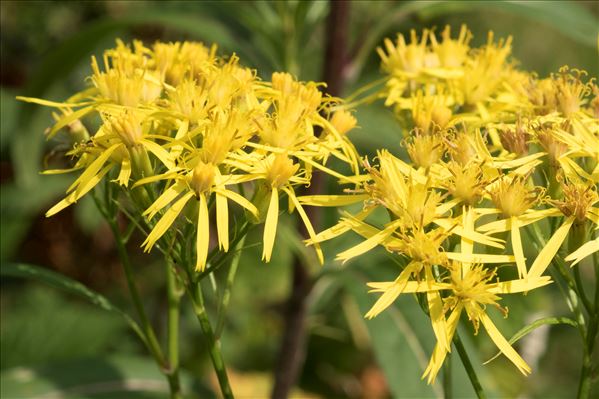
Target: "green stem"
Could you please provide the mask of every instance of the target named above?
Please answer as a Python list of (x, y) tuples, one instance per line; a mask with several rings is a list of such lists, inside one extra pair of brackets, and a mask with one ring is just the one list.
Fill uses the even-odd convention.
[(486, 396), (480, 383), (470, 360), (457, 331), (454, 336), (453, 341), (456, 348), (461, 361), (463, 365), (470, 380), (472, 386), (476, 394), (478, 399), (486, 399)]
[(443, 391), (445, 399), (453, 399), (452, 380), (452, 362), (451, 353), (448, 353), (443, 367)]
[(168, 303), (168, 321), (167, 325), (168, 343), (168, 376), (171, 395), (171, 399), (180, 399), (182, 396), (179, 375), (179, 328), (180, 306), (180, 300), (181, 294), (177, 287), (174, 265), (170, 261), (166, 261), (166, 268), (167, 295)]
[(593, 355), (596, 347), (599, 330), (599, 265), (596, 261), (594, 265), (595, 273), (595, 293), (593, 310), (589, 314), (588, 328), (586, 332), (586, 336), (584, 342), (584, 349), (582, 367), (579, 383), (577, 397), (580, 399), (586, 399), (590, 397), (591, 387), (592, 387)]
[(201, 328), (209, 348), (209, 353), (215, 372), (216, 372), (222, 394), (225, 399), (233, 399), (234, 397), (229, 382), (223, 357), (220, 348), (220, 341), (216, 338), (206, 311), (203, 298), (201, 291), (200, 283), (198, 282), (188, 292), (191, 296), (194, 311), (200, 323)]
[(222, 333), (224, 326), (228, 307), (230, 300), (231, 292), (243, 247), (245, 241), (246, 235), (243, 235), (235, 247), (235, 249), (231, 261), (227, 277), (226, 285), (223, 294), (219, 308), (217, 322), (215, 330), (215, 336), (219, 339)]
[(129, 291), (141, 323), (142, 329), (146, 338), (148, 347), (152, 355), (161, 368), (165, 368), (165, 359), (155, 334), (147, 316), (138, 291), (134, 280), (133, 273), (129, 257), (120, 234), (120, 232), (116, 222), (116, 218), (106, 218), (114, 236), (118, 252), (125, 274)]

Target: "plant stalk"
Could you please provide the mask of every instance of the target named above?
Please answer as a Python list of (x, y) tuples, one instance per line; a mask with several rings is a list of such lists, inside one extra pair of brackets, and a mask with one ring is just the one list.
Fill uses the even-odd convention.
[(472, 386), (476, 394), (478, 399), (486, 399), (486, 396), (480, 383), (467, 353), (460, 338), (456, 330), (455, 336), (454, 334), (453, 342), (456, 348), (461, 361), (463, 365), (470, 380)]
[(230, 300), (232, 287), (234, 282), (246, 236), (244, 234), (235, 247), (228, 272), (226, 284), (219, 307), (218, 314), (217, 325), (216, 323), (215, 334), (216, 338), (219, 339), (223, 331), (228, 307)]
[(167, 325), (168, 345), (168, 376), (171, 395), (171, 399), (181, 399), (182, 395), (179, 376), (179, 330), (180, 308), (180, 301), (181, 295), (178, 289), (175, 274), (176, 272), (171, 262), (167, 260), (166, 265), (167, 299), (168, 301), (168, 321)]
[(228, 377), (223, 357), (220, 348), (220, 341), (216, 338), (206, 311), (203, 298), (201, 291), (200, 283), (198, 282), (191, 289), (190, 296), (192, 300), (194, 312), (200, 323), (200, 326), (209, 348), (209, 353), (213, 367), (217, 375), (218, 380), (222, 395), (226, 399), (232, 399), (234, 398)]
[(137, 288), (135, 283), (132, 269), (129, 257), (116, 222), (116, 218), (106, 218), (109, 224), (116, 242), (119, 256), (126, 278), (128, 289), (132, 299), (139, 318), (141, 323), (141, 327), (147, 341), (148, 348), (162, 370), (164, 370), (166, 365), (165, 359), (161, 348), (153, 328), (150, 323), (146, 313)]

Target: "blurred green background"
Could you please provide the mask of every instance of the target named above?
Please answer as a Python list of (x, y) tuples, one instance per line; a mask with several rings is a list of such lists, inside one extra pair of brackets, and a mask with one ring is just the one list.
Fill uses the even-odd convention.
[[(272, 71), (288, 70), (302, 80), (322, 80), (328, 1), (259, 1), (195, 2), (105, 1), (83, 2), (57, 1), (1, 1), (0, 6), (1, 43), (0, 216), (0, 261), (41, 265), (64, 274), (103, 294), (123, 309), (130, 309), (124, 279), (110, 232), (89, 198), (48, 220), (43, 212), (62, 196), (71, 176), (40, 176), (47, 148), (42, 133), (51, 123), (50, 110), (15, 102), (15, 95), (36, 96), (59, 101), (86, 86), (90, 56), (114, 45), (115, 39), (153, 41), (195, 40), (218, 43), (221, 54), (237, 53), (244, 64), (257, 69), (259, 75), (267, 79)], [(401, 298), (395, 306), (374, 320), (365, 321), (362, 316), (376, 298), (366, 293), (365, 281), (394, 279), (397, 267), (382, 249), (342, 266), (332, 260), (339, 249), (349, 247), (354, 240), (350, 236), (324, 246), (327, 262), (323, 268), (314, 266), (311, 271), (318, 278), (309, 298), (309, 333), (306, 359), (295, 396), (309, 398), (437, 397), (442, 392), (439, 384), (429, 387), (419, 379), (434, 343), (429, 322), (411, 297)], [(168, 386), (122, 318), (43, 284), (3, 276), (1, 286), (1, 397), (12, 398), (60, 394), (69, 397), (164, 397)], [(488, 29), (499, 37), (514, 36), (513, 54), (523, 68), (545, 76), (563, 65), (586, 69), (593, 78), (599, 70), (597, 45), (599, 1), (557, 2), (351, 1), (345, 95), (381, 77), (375, 48), (386, 37), (415, 28), (468, 25), (474, 35), (473, 46), (485, 43)], [(297, 233), (289, 227), (281, 229), (271, 264), (260, 263), (258, 235), (251, 236), (235, 284), (223, 348), (231, 372), (233, 388), (239, 397), (263, 397), (268, 394), (282, 330), (282, 309), (290, 289), (291, 257), (296, 252), (304, 253)], [(576, 388), (581, 355), (575, 329), (561, 326), (539, 329), (520, 346), (535, 371), (526, 379), (502, 357), (483, 367), (482, 362), (494, 355), (494, 347), (484, 334), (466, 342), (485, 386), (491, 397), (573, 397)], [(350, 134), (362, 155), (371, 155), (384, 146), (401, 155), (401, 132), (391, 112), (378, 103), (356, 110), (360, 128)], [(184, 308), (181, 344), (185, 382), (198, 398), (213, 396), (210, 364), (191, 310)], [(140, 253), (141, 236), (130, 245), (142, 293), (156, 326), (164, 326), (166, 309), (163, 269), (155, 257)], [(548, 288), (511, 302), (506, 298), (511, 317), (496, 321), (507, 337), (538, 317), (566, 314), (554, 288)], [(474, 395), (457, 359), (453, 359), (455, 397), (469, 397)], [(322, 218), (326, 227), (334, 223), (338, 215), (331, 211)], [(338, 190), (332, 181), (327, 184), (331, 191)]]

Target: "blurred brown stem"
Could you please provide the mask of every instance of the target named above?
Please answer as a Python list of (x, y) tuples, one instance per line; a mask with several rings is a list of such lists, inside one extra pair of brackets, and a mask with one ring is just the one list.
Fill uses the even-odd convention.
[[(303, 259), (296, 253), (293, 262), (293, 277), (290, 295), (287, 302), (284, 317), (284, 327), (283, 336), (274, 374), (275, 380), (271, 398), (276, 399), (287, 398), (291, 389), (295, 384), (300, 370), (304, 362), (306, 338), (306, 318), (307, 308), (306, 299), (312, 288), (312, 281)], [(333, 96), (339, 96), (343, 89), (347, 50), (347, 31), (350, 5), (349, 1), (331, 1), (327, 24), (327, 31), (324, 68), (324, 80), (327, 84), (327, 93)], [(306, 194), (314, 194), (319, 192), (322, 185), (322, 174), (315, 173)], [(312, 223), (317, 229), (320, 224), (320, 209), (315, 207), (310, 207), (306, 211)], [(300, 230), (303, 237), (308, 237), (306, 230), (301, 223)]]

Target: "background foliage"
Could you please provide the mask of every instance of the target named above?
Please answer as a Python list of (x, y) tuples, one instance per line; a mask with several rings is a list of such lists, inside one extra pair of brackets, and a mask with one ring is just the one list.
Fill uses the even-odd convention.
[[(272, 71), (287, 70), (304, 80), (322, 80), (325, 26), (329, 5), (327, 1), (131, 2), (28, 2), (4, 1), (0, 4), (1, 47), (0, 212), (0, 258), (2, 262), (1, 327), (1, 397), (13, 398), (55, 393), (79, 397), (112, 397), (126, 390), (128, 397), (163, 397), (168, 388), (119, 314), (89, 305), (80, 291), (60, 291), (38, 281), (23, 281), (26, 270), (15, 268), (15, 262), (41, 265), (83, 283), (124, 310), (129, 308), (125, 285), (109, 230), (88, 198), (49, 220), (42, 215), (63, 193), (69, 178), (39, 176), (46, 154), (43, 132), (50, 122), (49, 110), (14, 101), (16, 94), (61, 100), (82, 87), (91, 55), (113, 45), (116, 37), (126, 40), (195, 40), (218, 43), (221, 53), (236, 52), (245, 64), (257, 69), (261, 76), (268, 77)], [(308, 350), (297, 393), (303, 397), (404, 397), (440, 395), (440, 386), (427, 387), (419, 378), (434, 343), (427, 323), (411, 298), (403, 298), (389, 311), (368, 322), (362, 316), (375, 299), (366, 293), (365, 281), (388, 279), (395, 272), (391, 259), (381, 250), (342, 266), (332, 260), (338, 249), (351, 246), (348, 237), (324, 246), (327, 263), (310, 271), (321, 275), (309, 298), (309, 329)], [(537, 2), (352, 1), (349, 40), (352, 49), (346, 70), (348, 82), (345, 95), (380, 76), (375, 48), (384, 37), (424, 27), (467, 24), (474, 34), (474, 45), (483, 43), (490, 28), (500, 37), (514, 35), (513, 53), (523, 68), (544, 76), (565, 64), (586, 70), (594, 77), (599, 69), (597, 54), (599, 2)], [(240, 267), (223, 342), (234, 390), (240, 396), (262, 397), (268, 392), (282, 328), (282, 306), (289, 292), (291, 253), (305, 250), (298, 242), (298, 233), (289, 228), (282, 229), (271, 264), (259, 262), (258, 236), (251, 237)], [(480, 369), (484, 385), (496, 396), (571, 397), (576, 386), (580, 353), (575, 350), (576, 332), (566, 326), (544, 327), (523, 340), (535, 373), (526, 380), (500, 358)], [(361, 154), (370, 155), (383, 146), (401, 155), (401, 131), (392, 114), (377, 103), (356, 110), (360, 128), (351, 134)], [(201, 398), (211, 394), (210, 366), (190, 309), (184, 309), (182, 345), (186, 384)], [(138, 237), (130, 244), (143, 296), (157, 326), (165, 322), (164, 271), (152, 256), (141, 254)], [(565, 312), (553, 299), (552, 287), (530, 295), (526, 305), (508, 302), (511, 317), (498, 327), (509, 335), (531, 320)], [(457, 361), (454, 380), (456, 397), (473, 395)], [(481, 355), (478, 364), (495, 354), (486, 340), (465, 343)], [(331, 225), (338, 216), (333, 212), (324, 215), (323, 224)]]

